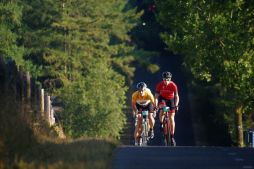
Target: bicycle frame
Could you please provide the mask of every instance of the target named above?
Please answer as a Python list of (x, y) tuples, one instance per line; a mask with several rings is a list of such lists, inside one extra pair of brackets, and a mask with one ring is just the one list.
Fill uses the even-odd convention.
[(148, 112), (147, 110), (145, 111), (141, 111), (142, 121), (142, 129), (141, 136), (140, 140), (141, 138), (140, 146), (146, 146), (147, 144), (148, 139), (149, 141), (148, 132), (148, 127), (149, 129), (148, 122)]
[(162, 111), (164, 116), (163, 123), (163, 134), (165, 146), (170, 146), (172, 145), (171, 140), (170, 129), (172, 128), (170, 127), (169, 114), (168, 116), (170, 109), (170, 107), (165, 106), (161, 109)]

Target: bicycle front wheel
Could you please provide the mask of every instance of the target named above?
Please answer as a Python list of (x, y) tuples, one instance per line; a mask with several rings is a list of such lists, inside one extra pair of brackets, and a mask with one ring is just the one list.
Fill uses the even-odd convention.
[(170, 125), (168, 120), (165, 120), (164, 124), (163, 122), (163, 128), (164, 142), (165, 146), (171, 146), (171, 142), (170, 129)]
[(148, 126), (147, 122), (146, 122), (142, 124), (142, 128), (141, 141), (141, 146), (146, 146), (147, 145), (148, 133)]

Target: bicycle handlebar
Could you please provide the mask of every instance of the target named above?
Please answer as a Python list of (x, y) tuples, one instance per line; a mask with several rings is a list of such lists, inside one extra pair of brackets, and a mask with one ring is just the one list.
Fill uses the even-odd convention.
[[(169, 107), (169, 110), (166, 111), (169, 111), (173, 109), (177, 112), (179, 109), (179, 105), (177, 106), (172, 107), (168, 106), (163, 106), (165, 107)], [(154, 111), (159, 111), (163, 109), (163, 107), (161, 108), (156, 107), (155, 106)]]

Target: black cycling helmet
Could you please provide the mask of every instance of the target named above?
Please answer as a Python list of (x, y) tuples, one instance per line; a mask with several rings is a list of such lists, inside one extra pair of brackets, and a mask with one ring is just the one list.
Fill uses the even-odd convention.
[(172, 77), (172, 74), (169, 72), (163, 72), (162, 74), (162, 78), (169, 79), (173, 78)]
[(138, 90), (141, 90), (147, 87), (146, 83), (144, 82), (139, 82), (139, 84), (138, 82), (136, 86)]

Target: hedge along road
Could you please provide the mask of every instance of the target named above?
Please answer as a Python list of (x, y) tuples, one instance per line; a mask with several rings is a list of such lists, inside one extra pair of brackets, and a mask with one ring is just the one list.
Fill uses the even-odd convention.
[(115, 150), (114, 154), (113, 169), (254, 169), (254, 149), (252, 148), (223, 147), (202, 147), (180, 146), (174, 147), (152, 146), (143, 147), (125, 146), (121, 146)]

